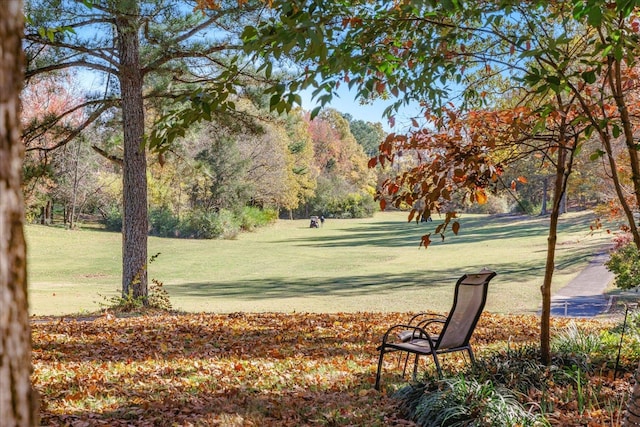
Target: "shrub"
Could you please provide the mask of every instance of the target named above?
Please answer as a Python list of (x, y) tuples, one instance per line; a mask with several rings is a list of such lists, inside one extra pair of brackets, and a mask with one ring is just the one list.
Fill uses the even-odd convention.
[(555, 365), (546, 366), (540, 362), (541, 358), (539, 347), (530, 346), (519, 346), (514, 349), (490, 353), (477, 360), (475, 366), (471, 367), (471, 375), (481, 380), (490, 380), (495, 383), (524, 394), (531, 389), (543, 389), (548, 378), (553, 376), (558, 369)]
[(526, 199), (522, 200), (519, 200), (511, 205), (510, 211), (511, 213), (531, 215), (539, 214), (541, 211), (541, 205)]
[(592, 332), (580, 327), (573, 321), (564, 329), (555, 335), (551, 343), (552, 348), (556, 354), (574, 356), (572, 355), (588, 357), (588, 355), (600, 352), (603, 346), (602, 341), (600, 337), (600, 333)]
[(615, 274), (615, 283), (618, 288), (623, 289), (631, 289), (640, 286), (640, 254), (633, 243), (628, 243), (624, 245), (616, 248), (610, 253), (610, 258), (605, 264), (608, 269)]
[(260, 209), (256, 207), (251, 207), (247, 206), (242, 211), (240, 219), (241, 229), (245, 231), (252, 231), (258, 228), (271, 224), (277, 220), (278, 214), (276, 210), (270, 209)]
[(148, 232), (152, 235), (163, 237), (169, 237), (176, 236), (179, 226), (179, 219), (166, 207), (152, 209), (149, 214), (150, 231)]
[(118, 232), (122, 231), (123, 221), (122, 214), (120, 210), (116, 207), (112, 207), (106, 214), (103, 220), (106, 229), (110, 231), (114, 231)]
[(341, 218), (360, 218), (371, 217), (376, 210), (377, 206), (371, 195), (365, 192), (359, 192), (357, 193), (350, 193), (340, 197), (335, 197), (328, 201), (325, 206), (316, 208), (316, 211), (321, 212), (329, 216)]
[(173, 308), (168, 292), (163, 288), (163, 283), (153, 277), (151, 280), (151, 284), (148, 291), (148, 305), (149, 307), (167, 311), (171, 311)]
[(240, 220), (234, 216), (232, 212), (222, 209), (216, 212), (193, 211), (185, 220), (180, 223), (180, 235), (184, 237), (203, 239), (224, 238), (234, 238), (240, 230)]
[(508, 213), (510, 210), (509, 202), (512, 201), (506, 196), (499, 196), (495, 194), (489, 194), (486, 203), (482, 204), (477, 203), (469, 204), (464, 207), (464, 213), (485, 214), (499, 214)]

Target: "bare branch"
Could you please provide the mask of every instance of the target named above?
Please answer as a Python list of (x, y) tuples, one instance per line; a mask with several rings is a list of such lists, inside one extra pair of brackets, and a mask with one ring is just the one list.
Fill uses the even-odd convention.
[(120, 166), (124, 165), (123, 164), (123, 160), (122, 158), (112, 154), (110, 154), (95, 145), (92, 145), (91, 148), (99, 154), (107, 159)]

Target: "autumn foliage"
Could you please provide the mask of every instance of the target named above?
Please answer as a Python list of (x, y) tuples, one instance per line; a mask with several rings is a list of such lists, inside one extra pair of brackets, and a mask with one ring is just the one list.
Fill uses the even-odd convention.
[[(406, 320), (407, 313), (263, 314), (216, 314), (163, 315), (129, 318), (63, 319), (33, 321), (34, 367), (33, 380), (42, 397), (42, 425), (109, 426), (301, 426), (332, 425), (385, 426), (414, 425), (401, 417), (395, 400), (373, 389), (377, 356), (376, 349), (381, 336), (389, 325)], [(473, 343), (480, 358), (490, 348), (504, 348), (537, 341), (539, 333), (537, 316), (504, 316), (484, 313), (475, 332)], [(565, 399), (568, 390), (551, 388), (546, 399), (556, 400), (556, 412), (551, 417), (568, 425), (610, 425), (607, 411), (578, 413), (573, 399)], [(602, 370), (604, 377), (595, 378), (602, 393), (617, 394), (626, 379), (613, 380)], [(390, 357), (385, 369), (385, 386), (400, 381), (395, 359)], [(459, 359), (450, 354), (445, 360), (445, 369), (460, 369)], [(596, 321), (582, 321), (583, 325), (600, 328), (604, 325)], [(554, 327), (564, 327), (570, 320), (555, 319)]]

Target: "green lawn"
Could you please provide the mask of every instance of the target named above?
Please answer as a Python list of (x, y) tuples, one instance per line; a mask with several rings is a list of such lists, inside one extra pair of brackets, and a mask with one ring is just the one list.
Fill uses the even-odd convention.
[[(176, 309), (195, 312), (325, 312), (446, 310), (451, 306), (452, 286), (462, 273), (478, 271), (485, 266), (499, 273), (490, 286), (487, 310), (494, 312), (532, 312), (538, 309), (546, 252), (548, 218), (498, 217), (464, 214), (459, 236), (449, 236), (445, 242), (434, 242), (428, 250), (418, 249), (419, 237), (433, 228), (438, 221), (419, 225), (406, 222), (406, 213), (385, 213), (369, 219), (327, 220), (321, 229), (309, 229), (307, 220), (279, 221), (274, 226), (252, 233), (241, 234), (236, 240), (197, 240), (149, 238), (149, 254), (161, 253), (158, 259), (149, 265), (149, 277), (163, 282)], [(69, 314), (96, 311), (107, 297), (117, 295), (120, 286), (121, 234), (92, 230), (69, 231), (58, 228), (32, 225), (27, 227), (31, 313), (35, 315)], [(611, 237), (601, 230), (590, 236), (589, 223), (593, 218), (588, 212), (565, 214), (561, 220), (562, 231), (558, 243), (554, 288), (559, 288), (575, 277), (591, 256), (605, 247)]]

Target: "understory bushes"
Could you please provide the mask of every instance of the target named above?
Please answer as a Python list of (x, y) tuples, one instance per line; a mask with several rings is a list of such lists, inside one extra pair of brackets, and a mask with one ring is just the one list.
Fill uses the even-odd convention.
[(630, 233), (617, 236), (614, 240), (614, 247), (611, 251), (610, 258), (605, 264), (608, 269), (615, 274), (615, 285), (619, 288), (625, 290), (636, 288), (640, 286), (640, 253), (633, 242), (631, 235)]
[[(400, 399), (403, 411), (420, 426), (539, 426), (562, 425), (593, 425), (590, 418), (595, 414), (609, 413), (614, 426), (622, 419), (628, 394), (628, 384), (623, 375), (632, 372), (640, 352), (638, 315), (633, 314), (627, 323), (623, 337), (621, 324), (604, 331), (590, 331), (571, 324), (565, 329), (557, 333), (552, 342), (552, 361), (548, 366), (541, 363), (539, 348), (531, 344), (500, 350), (494, 350), (477, 358), (476, 364), (454, 374), (447, 372), (442, 379), (429, 372), (418, 382), (401, 388), (394, 394)], [(565, 419), (566, 407), (578, 413), (580, 419)], [(620, 345), (625, 350), (621, 361), (616, 356)]]
[[(149, 234), (161, 237), (174, 237), (204, 239), (224, 238), (229, 239), (235, 238), (240, 231), (251, 231), (274, 222), (277, 218), (277, 212), (272, 209), (261, 209), (254, 207), (244, 207), (242, 211), (238, 213), (223, 209), (215, 212), (207, 212), (199, 210), (193, 211), (181, 217), (176, 216), (168, 208), (161, 208), (151, 209), (149, 213)], [(119, 211), (115, 210), (108, 213), (104, 221), (106, 228), (112, 231), (122, 231), (122, 217)]]
[(296, 217), (305, 217), (309, 212), (319, 215), (321, 214), (329, 218), (338, 218), (342, 219), (371, 217), (379, 208), (372, 195), (365, 191), (338, 193), (337, 191), (329, 192), (327, 191), (321, 192), (317, 195), (305, 205), (298, 208), (296, 213)]

